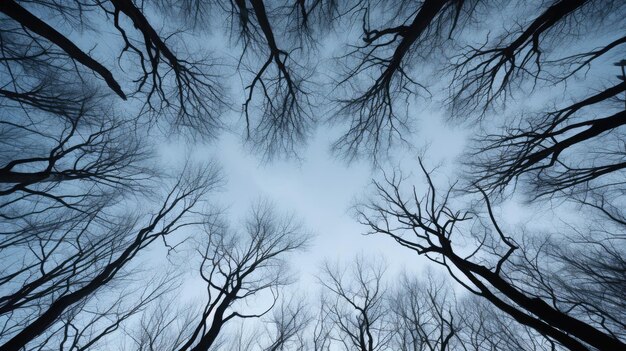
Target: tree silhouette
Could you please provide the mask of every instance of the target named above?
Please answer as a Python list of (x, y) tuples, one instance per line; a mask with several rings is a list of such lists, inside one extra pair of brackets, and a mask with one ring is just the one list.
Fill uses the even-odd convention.
[(322, 285), (333, 294), (325, 306), (328, 310), (327, 314), (330, 321), (333, 325), (330, 337), (335, 340), (346, 349), (353, 349), (364, 351), (385, 350), (390, 342), (394, 334), (387, 316), (389, 311), (385, 299), (387, 288), (383, 279), (385, 272), (385, 266), (381, 263), (367, 262), (364, 257), (357, 257), (352, 265), (347, 268), (333, 267), (326, 263), (324, 270), (324, 275), (321, 279)]
[[(202, 203), (204, 194), (220, 183), (216, 169), (202, 168), (196, 172), (180, 177), (166, 194), (164, 201), (155, 212), (142, 216), (120, 216), (118, 220), (108, 220), (100, 224), (93, 218), (100, 214), (110, 218), (116, 214), (97, 213), (70, 223), (70, 227), (44, 227), (39, 234), (25, 231), (34, 236), (25, 243), (10, 242), (6, 246), (7, 254), (14, 258), (16, 254), (24, 255), (8, 266), (2, 277), (3, 289), (7, 289), (2, 298), (2, 314), (9, 316), (10, 324), (5, 325), (7, 340), (0, 346), (0, 350), (19, 350), (64, 318), (68, 311), (92, 296), (106, 285), (110, 284), (137, 255), (157, 239), (162, 239), (181, 228), (197, 223), (197, 219), (189, 216), (195, 207)], [(27, 318), (17, 318), (25, 311), (30, 311)], [(30, 250), (33, 255), (26, 255)]]
[(460, 348), (463, 342), (460, 338), (460, 332), (463, 328), (460, 315), (457, 310), (457, 302), (452, 290), (444, 281), (429, 273), (424, 281), (406, 276), (401, 277), (401, 282), (390, 302), (391, 308), (394, 314), (397, 333), (395, 339), (395, 348), (402, 350), (419, 350), (442, 351)]
[[(626, 334), (624, 229), (626, 66), (624, 58), (626, 2), (607, 0), (492, 1), (486, 0), (291, 0), (214, 0), (103, 1), (3, 0), (0, 7), (0, 223), (0, 350), (86, 350), (118, 348), (126, 350), (330, 350), (338, 348), (363, 350), (623, 350)], [(223, 131), (243, 130), (242, 143), (266, 162), (280, 157), (297, 159), (321, 122), (327, 122), (331, 153), (349, 162), (363, 157), (383, 169), (384, 180), (374, 181), (375, 198), (357, 207), (358, 219), (373, 233), (385, 235), (441, 267), (469, 296), (463, 296), (433, 273), (424, 279), (392, 273), (374, 259), (358, 258), (344, 266), (324, 265), (320, 279), (323, 294), (303, 297), (284, 289), (294, 281), (285, 263), (291, 253), (305, 249), (310, 237), (293, 217), (279, 215), (266, 201), (254, 206), (248, 219), (235, 226), (206, 205), (223, 178), (217, 165), (196, 166), (191, 157), (164, 153), (172, 144), (192, 147), (221, 136)], [(430, 110), (443, 112), (446, 121), (470, 129), (471, 138), (456, 168), (462, 179), (441, 195), (431, 172), (419, 163), (426, 177), (426, 194), (419, 197), (417, 187), (405, 189), (402, 173), (385, 170), (397, 152), (420, 145), (419, 122)], [(542, 228), (506, 225), (496, 208), (519, 194), (527, 203), (568, 212), (562, 224), (548, 223)], [(200, 293), (199, 301), (182, 301), (179, 284), (189, 278), (189, 271), (197, 272), (191, 294)], [(241, 112), (240, 124), (230, 122), (232, 112)], [(180, 159), (185, 160), (182, 172), (173, 171)], [(305, 306), (317, 297), (315, 308)]]
[[(427, 180), (428, 190), (424, 197), (418, 197), (415, 187), (407, 200), (401, 192), (402, 177), (396, 174), (385, 178), (385, 183), (374, 183), (379, 198), (359, 208), (360, 221), (371, 229), (371, 233), (379, 233), (389, 236), (401, 245), (445, 267), (456, 281), (474, 294), (481, 296), (521, 324), (532, 328), (542, 335), (572, 350), (588, 349), (587, 345), (600, 349), (623, 347), (623, 343), (612, 323), (599, 322), (588, 314), (589, 308), (585, 300), (571, 300), (572, 294), (563, 294), (552, 286), (551, 277), (564, 268), (558, 267), (568, 262), (551, 262), (543, 252), (547, 238), (540, 238), (537, 242), (524, 237), (515, 239), (498, 225), (492, 206), (486, 193), (482, 192), (487, 214), (486, 222), (479, 220), (479, 212), (454, 210), (449, 204), (451, 189), (439, 196), (430, 174), (422, 167)], [(464, 235), (476, 241), (472, 248), (464, 248), (452, 244), (461, 240)], [(601, 316), (604, 310), (597, 308), (593, 311)], [(609, 313), (602, 318), (615, 319)], [(468, 222), (475, 224), (474, 229)]]
[[(62, 16), (75, 16), (80, 21), (87, 21), (104, 13), (111, 30), (117, 32), (122, 46), (117, 56), (111, 56), (121, 63), (129, 63), (129, 70), (139, 68), (138, 76), (132, 79), (134, 86), (123, 89), (116, 72), (78, 46), (73, 40), (56, 28), (59, 24), (49, 24), (24, 7), (18, 1), (3, 2), (0, 11), (15, 22), (2, 21), (6, 33), (20, 36), (28, 42), (23, 44), (37, 48), (35, 59), (53, 63), (57, 61), (67, 69), (82, 74), (84, 68), (103, 78), (108, 87), (125, 101), (130, 96), (139, 98), (142, 103), (144, 112), (151, 112), (150, 120), (158, 119), (165, 120), (172, 126), (203, 136), (215, 136), (220, 125), (219, 118), (225, 107), (226, 101), (221, 88), (217, 83), (217, 75), (212, 68), (213, 64), (209, 59), (196, 60), (188, 58), (182, 58), (184, 54), (176, 53), (164, 38), (170, 36), (158, 33), (142, 12), (146, 9), (136, 7), (132, 1), (122, 1), (100, 2), (95, 6), (78, 3), (71, 5), (61, 5), (44, 2), (29, 5), (38, 10), (43, 9)], [(8, 92), (8, 98), (12, 94), (32, 94), (36, 91), (25, 92), (17, 90)], [(132, 31), (126, 28), (125, 19), (132, 23)], [(21, 59), (32, 60), (32, 55), (22, 55)], [(14, 65), (14, 62), (5, 62), (6, 66)]]
[[(267, 202), (261, 202), (253, 208), (241, 234), (231, 232), (222, 223), (212, 222), (206, 229), (206, 244), (197, 251), (201, 255), (200, 274), (206, 285), (207, 300), (192, 335), (178, 350), (208, 350), (217, 339), (226, 323), (234, 319), (258, 318), (269, 312), (277, 301), (280, 287), (289, 283), (289, 278), (282, 263), (284, 255), (302, 249), (308, 239), (293, 217), (279, 217)], [(238, 302), (269, 294), (269, 302), (267, 307), (259, 308), (252, 312), (241, 311), (237, 308)], [(279, 329), (286, 327), (279, 324)], [(284, 335), (281, 342), (286, 342)], [(296, 318), (298, 313), (291, 316)]]

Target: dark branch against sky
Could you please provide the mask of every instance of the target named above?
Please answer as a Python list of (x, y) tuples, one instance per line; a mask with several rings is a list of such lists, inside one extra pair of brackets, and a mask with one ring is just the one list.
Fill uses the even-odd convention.
[(626, 253), (624, 244), (626, 195), (626, 3), (610, 0), (501, 1), (497, 0), (279, 0), (107, 0), (103, 1), (4, 0), (0, 8), (0, 351), (35, 350), (404, 350), (618, 350), (626, 343)]

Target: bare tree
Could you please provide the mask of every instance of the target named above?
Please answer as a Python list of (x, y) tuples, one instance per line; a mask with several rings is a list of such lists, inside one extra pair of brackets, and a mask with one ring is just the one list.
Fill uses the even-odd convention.
[[(0, 5), (2, 33), (0, 39), (0, 105), (5, 113), (0, 121), (1, 146), (0, 157), (0, 216), (2, 223), (0, 234), (0, 253), (3, 263), (0, 273), (0, 317), (2, 321), (0, 349), (5, 350), (58, 348), (75, 350), (93, 348), (170, 288), (170, 282), (133, 288), (129, 283), (122, 289), (115, 284), (132, 277), (134, 259), (158, 238), (168, 245), (165, 237), (181, 228), (195, 223), (194, 208), (203, 203), (205, 194), (220, 182), (214, 165), (177, 179), (169, 192), (165, 191), (163, 204), (149, 203), (139, 211), (133, 210), (133, 204), (158, 198), (164, 189), (156, 189), (154, 179), (163, 186), (168, 173), (147, 164), (154, 159), (150, 144), (137, 133), (138, 117), (111, 107), (111, 98), (99, 92), (87, 75), (91, 70), (104, 79), (108, 86), (124, 99), (128, 97), (112, 73), (90, 53), (83, 51), (62, 33), (63, 22), (73, 18), (83, 26), (98, 7), (81, 8), (81, 3), (32, 2), (23, 6), (21, 2), (11, 1)], [(163, 92), (168, 83), (163, 82), (166, 72), (153, 65), (150, 72), (160, 76), (158, 89)], [(52, 26), (45, 22), (56, 16)]]
[(134, 325), (127, 327), (124, 331), (125, 337), (121, 339), (121, 344), (120, 348), (124, 350), (144, 350), (148, 351), (167, 350), (177, 350), (186, 340), (193, 331), (194, 321), (197, 317), (199, 312), (195, 305), (187, 304), (182, 304), (176, 295), (171, 293), (159, 296), (158, 303), (152, 304), (149, 308), (144, 310), (139, 321)]
[(358, 255), (353, 264), (346, 268), (332, 267), (329, 263), (325, 264), (323, 274), (320, 278), (321, 284), (333, 294), (326, 305), (328, 310), (327, 314), (332, 324), (330, 336), (332, 340), (347, 350), (354, 349), (364, 351), (387, 350), (394, 334), (394, 330), (388, 317), (389, 309), (385, 299), (386, 297), (387, 287), (383, 279), (386, 269), (383, 263), (368, 260)]
[[(110, 71), (101, 64), (79, 48), (70, 40), (59, 32), (22, 6), (16, 1), (4, 1), (0, 7), (1, 12), (21, 25), (24, 31), (31, 32), (47, 40), (52, 43), (68, 55), (71, 59), (76, 61), (97, 74), (104, 79), (109, 88), (124, 100), (128, 97), (122, 90), (119, 84), (115, 79)], [(67, 9), (59, 7), (57, 10), (67, 11)], [(50, 6), (48, 9), (55, 7)]]
[(329, 306), (330, 301), (327, 295), (321, 294), (317, 306), (318, 307), (314, 324), (313, 324), (311, 332), (311, 348), (315, 351), (329, 351), (332, 344), (332, 339), (333, 325), (329, 322), (331, 314), (331, 310)]
[[(375, 0), (248, 1), (116, 0), (97, 1), (5, 0), (0, 6), (0, 158), (0, 350), (104, 349), (114, 333), (126, 335), (121, 347), (145, 350), (202, 350), (231, 347), (228, 330), (234, 320), (254, 320), (259, 328), (250, 335), (239, 334), (239, 348), (329, 350), (334, 346), (360, 350), (411, 349), (622, 349), (626, 340), (624, 227), (625, 105), (624, 17), (625, 5), (618, 1), (563, 0), (511, 2), (468, 0), (381, 1)], [(351, 271), (326, 265), (322, 282), (326, 289), (315, 324), (302, 304), (279, 296), (291, 279), (283, 264), (287, 254), (304, 248), (308, 238), (291, 217), (278, 217), (267, 204), (258, 205), (238, 233), (199, 209), (208, 191), (218, 186), (218, 173), (212, 166), (176, 179), (168, 192), (162, 185), (167, 172), (154, 161), (154, 127), (190, 136), (215, 137), (222, 127), (222, 114), (231, 108), (223, 86), (228, 73), (211, 58), (215, 51), (197, 34), (210, 32), (229, 35), (242, 84), (241, 101), (248, 145), (266, 158), (297, 155), (323, 114), (332, 110), (332, 120), (348, 125), (331, 147), (348, 160), (364, 155), (378, 162), (397, 142), (409, 144), (414, 121), (408, 106), (438, 90), (447, 91), (438, 101), (451, 109), (450, 117), (479, 122), (482, 129), (465, 158), (468, 184), (461, 188), (474, 203), (456, 212), (452, 190), (440, 197), (428, 171), (428, 193), (420, 198), (415, 189), (405, 197), (397, 174), (375, 184), (379, 198), (358, 210), (363, 224), (444, 267), (461, 286), (481, 298), (462, 310), (447, 286), (431, 278), (426, 283), (406, 277), (394, 290), (387, 287), (384, 268), (357, 259)], [(198, 308), (157, 305), (168, 298), (173, 283), (166, 273), (145, 285), (130, 281), (142, 273), (136, 262), (156, 240), (171, 254), (177, 250), (171, 236), (180, 229), (201, 224), (206, 226), (195, 246), (205, 297)], [(532, 233), (502, 229), (495, 216), (492, 200), (519, 184), (526, 186), (531, 200), (561, 196), (598, 216), (590, 223)], [(316, 68), (331, 31), (359, 32), (358, 43), (338, 43), (343, 72)], [(565, 100), (511, 114), (505, 105), (515, 97), (543, 90), (558, 90)], [(484, 24), (495, 14), (501, 14), (504, 23)], [(495, 111), (507, 120), (491, 119)], [(165, 201), (153, 201), (162, 191)]]
[[(18, 255), (20, 247), (8, 246), (9, 254), (16, 262), (2, 278), (3, 284), (8, 290), (2, 299), (3, 313), (8, 313), (10, 323), (5, 326), (7, 340), (0, 346), (0, 350), (19, 350), (58, 323), (68, 311), (95, 294), (103, 287), (112, 283), (118, 275), (124, 275), (124, 270), (135, 257), (149, 245), (160, 238), (165, 241), (167, 236), (183, 227), (198, 224), (197, 218), (190, 216), (198, 205), (202, 204), (205, 194), (219, 184), (219, 177), (216, 168), (205, 167), (178, 179), (167, 194), (161, 206), (153, 213), (142, 216), (120, 216), (120, 220), (110, 220), (110, 227), (95, 224), (87, 219), (71, 232), (63, 232), (58, 241), (45, 236), (21, 250), (33, 250), (33, 261), (20, 261)], [(25, 318), (19, 316), (25, 311), (30, 311)]]
[[(402, 245), (447, 268), (453, 278), (471, 292), (481, 296), (525, 326), (529, 326), (545, 337), (553, 340), (572, 350), (584, 350), (590, 346), (599, 349), (624, 347), (623, 341), (602, 322), (589, 317), (585, 312), (577, 309), (577, 304), (572, 305), (559, 300), (558, 291), (551, 290), (549, 285), (543, 284), (551, 274), (549, 262), (541, 259), (541, 244), (533, 247), (532, 240), (528, 245), (507, 235), (498, 224), (488, 198), (484, 196), (488, 218), (486, 222), (473, 220), (474, 228), (464, 225), (479, 216), (476, 212), (452, 210), (449, 204), (450, 191), (439, 196), (428, 172), (424, 169), (428, 183), (428, 191), (425, 197), (419, 198), (414, 187), (410, 201), (404, 198), (400, 189), (401, 179), (395, 175), (387, 178), (385, 184), (374, 183), (380, 199), (363, 206), (359, 211), (362, 222), (371, 228), (371, 232), (388, 235)], [(472, 249), (452, 244), (461, 240), (464, 231), (477, 242)], [(515, 276), (521, 266), (526, 267), (521, 278)], [(542, 283), (541, 289), (533, 289), (533, 283)], [(553, 293), (546, 296), (546, 292)]]
[[(409, 143), (414, 120), (408, 113), (409, 102), (415, 103), (415, 97), (430, 98), (432, 90), (440, 86), (449, 93), (439, 101), (450, 105), (453, 117), (472, 120), (476, 111), (482, 117), (488, 118), (487, 112), (503, 113), (504, 103), (517, 93), (526, 95), (536, 89), (555, 86), (564, 89), (565, 96), (575, 96), (574, 89), (568, 89), (570, 82), (584, 75), (589, 68), (606, 65), (606, 60), (617, 54), (625, 40), (620, 30), (610, 31), (611, 23), (620, 23), (617, 27), (623, 27), (622, 14), (624, 9), (622, 3), (611, 1), (579, 1), (519, 2), (477, 1), (423, 1), (418, 4), (404, 1), (379, 2), (375, 1), (355, 1), (347, 18), (362, 18), (362, 43), (345, 43), (348, 48), (340, 58), (347, 63), (347, 71), (339, 73), (333, 88), (337, 93), (333, 97), (339, 104), (335, 119), (347, 121), (348, 128), (333, 145), (334, 149), (349, 159), (360, 156), (378, 157), (398, 141)], [(484, 19), (503, 14), (505, 22), (496, 27), (489, 26)], [(524, 130), (530, 133), (534, 130), (532, 126)], [(600, 73), (606, 77), (606, 69)]]
[(264, 351), (275, 351), (292, 350), (297, 351), (308, 350), (306, 343), (305, 332), (308, 325), (310, 316), (306, 307), (306, 300), (298, 297), (298, 301), (293, 300), (297, 297), (292, 297), (291, 300), (283, 300), (273, 311), (271, 318), (265, 322), (266, 326), (265, 331), (267, 341), (265, 341), (266, 345), (260, 348)]
[[(521, 122), (519, 127), (506, 129), (504, 134), (490, 134), (476, 139), (476, 149), (471, 152), (468, 168), (477, 173), (471, 179), (485, 189), (502, 191), (510, 183), (516, 184), (521, 177), (529, 185), (532, 197), (551, 196), (565, 191), (576, 193), (580, 188), (587, 192), (589, 188), (602, 187), (606, 178), (615, 186), (621, 176), (625, 166), (623, 145), (618, 141), (624, 134), (624, 107), (622, 102), (611, 102), (626, 90), (626, 83), (622, 82), (565, 107)], [(588, 118), (587, 115), (595, 115), (601, 108), (605, 116)], [(585, 152), (593, 148), (594, 152)]]
[[(226, 324), (233, 319), (259, 318), (273, 309), (278, 298), (280, 288), (291, 281), (284, 266), (284, 256), (292, 252), (302, 249), (308, 241), (308, 237), (292, 216), (280, 217), (267, 202), (261, 202), (253, 208), (250, 217), (246, 220), (241, 233), (232, 231), (219, 222), (214, 222), (206, 228), (206, 243), (197, 250), (201, 257), (200, 274), (206, 285), (206, 302), (191, 336), (178, 350), (208, 350), (215, 342)], [(250, 311), (243, 309), (242, 303), (255, 298), (264, 298), (268, 301), (266, 305)]]
[[(349, 128), (332, 146), (349, 158), (354, 158), (365, 149), (366, 154), (376, 155), (387, 150), (396, 139), (405, 140), (403, 136), (411, 129), (406, 110), (409, 98), (416, 94), (430, 94), (425, 82), (414, 76), (409, 69), (413, 61), (427, 57), (437, 45), (454, 31), (459, 23), (470, 16), (475, 5), (472, 1), (426, 0), (417, 6), (409, 2), (395, 1), (377, 8), (382, 2), (365, 3), (361, 10), (362, 14), (363, 42), (343, 57), (349, 59), (356, 58), (356, 61), (337, 85), (349, 87), (350, 96), (339, 100), (341, 104), (338, 115), (349, 119)], [(385, 20), (384, 11), (393, 15), (379, 28), (371, 28), (371, 20)], [(369, 81), (364, 85), (358, 82), (363, 75)]]
[(211, 350), (263, 351), (276, 350), (309, 350), (307, 332), (311, 317), (309, 310), (306, 306), (307, 300), (303, 296), (291, 295), (287, 293), (282, 295), (270, 312), (256, 319), (240, 319), (231, 323), (238, 324), (236, 330), (230, 325), (229, 331), (222, 334), (211, 347)]
[[(0, 155), (0, 196), (13, 196), (5, 199), (10, 205), (19, 199), (38, 198), (48, 198), (68, 207), (81, 201), (80, 190), (75, 190), (66, 195), (58, 194), (61, 188), (67, 192), (68, 187), (61, 187), (61, 183), (88, 184), (86, 188), (92, 187), (113, 189), (124, 188), (135, 191), (145, 188), (145, 183), (140, 186), (138, 182), (154, 174), (144, 162), (152, 155), (145, 142), (133, 132), (134, 126), (118, 111), (107, 106), (109, 101), (87, 83), (75, 85), (71, 81), (80, 81), (81, 77), (58, 61), (56, 52), (24, 35), (8, 29), (2, 36), (1, 76), (3, 87), (0, 96), (0, 105), (6, 113), (0, 121), (0, 133), (2, 137), (2, 151)], [(87, 190), (94, 196), (99, 189)]]
[(5, 113), (0, 120), (1, 149), (0, 156), (0, 209), (3, 226), (0, 248), (5, 249), (15, 245), (29, 245), (31, 240), (38, 241), (42, 238), (51, 242), (70, 232), (76, 232), (88, 222), (105, 222), (102, 210), (112, 203), (131, 199), (131, 193), (137, 196), (148, 194), (153, 188), (149, 179), (159, 173), (147, 163), (153, 160), (153, 154), (146, 140), (134, 134), (134, 126), (117, 111), (107, 106), (109, 100), (100, 94), (87, 82), (76, 84), (82, 80), (55, 51), (9, 25), (2, 35), (0, 66), (3, 89), (0, 93), (0, 105)]
[(431, 271), (425, 279), (417, 279), (409, 277), (405, 274), (391, 296), (389, 303), (394, 316), (394, 328), (396, 332), (393, 345), (399, 350), (418, 350), (441, 351), (461, 348), (463, 341), (460, 340), (461, 318), (458, 314), (454, 292), (443, 280), (434, 276)]
[(468, 296), (459, 301), (458, 312), (462, 317), (459, 337), (462, 341), (463, 350), (490, 351), (508, 350), (541, 351), (564, 350), (561, 346), (553, 341), (542, 337), (533, 329), (515, 322), (510, 316), (500, 310), (491, 308), (489, 302), (477, 296)]
[[(213, 68), (213, 62), (205, 58), (195, 59), (189, 58), (173, 49), (176, 45), (170, 43), (175, 36), (158, 32), (144, 14), (146, 9), (137, 7), (133, 1), (127, 0), (99, 2), (95, 4), (78, 2), (62, 4), (45, 0), (29, 3), (25, 8), (20, 2), (12, 0), (2, 3), (0, 11), (14, 22), (3, 20), (3, 26), (7, 26), (8, 31), (23, 38), (37, 59), (56, 62), (67, 70), (73, 70), (81, 76), (85, 71), (92, 72), (102, 78), (111, 90), (124, 100), (132, 96), (140, 99), (144, 112), (152, 112), (150, 119), (166, 119), (171, 126), (184, 129), (186, 133), (194, 133), (204, 136), (215, 136), (220, 125), (219, 118), (225, 107), (226, 99), (216, 79), (218, 75)], [(123, 89), (116, 75), (122, 75), (108, 67), (92, 54), (79, 47), (73, 39), (62, 33), (63, 23), (46, 23), (39, 14), (43, 11), (46, 15), (58, 16), (63, 19), (70, 17), (77, 18), (80, 23), (97, 20), (103, 13), (106, 17), (105, 24), (118, 34), (117, 39), (122, 43), (118, 55), (110, 57), (132, 71), (139, 69), (137, 77), (133, 79), (134, 87)], [(37, 93), (32, 90), (24, 92), (16, 88), (4, 96)], [(132, 29), (127, 28), (127, 21), (131, 21)]]
[[(529, 19), (520, 19), (519, 27), (506, 30), (494, 40), (467, 46), (453, 61), (452, 95), (450, 99), (455, 114), (466, 118), (479, 109), (482, 117), (489, 118), (487, 112), (498, 111), (507, 117), (503, 124), (490, 121), (482, 126), (482, 131), (474, 138), (471, 150), (465, 155), (470, 190), (476, 191), (476, 185), (488, 192), (502, 193), (521, 184), (530, 200), (560, 196), (572, 197), (597, 189), (609, 187), (617, 191), (623, 187), (624, 151), (623, 142), (624, 79), (621, 60), (612, 65), (616, 56), (621, 59), (619, 50), (625, 42), (622, 34), (608, 30), (608, 23), (620, 22), (624, 9), (622, 3), (591, 1), (555, 1), (541, 4), (539, 14)], [(548, 92), (547, 85), (556, 91), (562, 90), (565, 102), (541, 107), (526, 106), (515, 114), (507, 113), (507, 108), (499, 109), (494, 105), (506, 107), (505, 102), (517, 93), (530, 94), (536, 90)], [(598, 86), (591, 83), (582, 85), (581, 89), (569, 87), (577, 77), (586, 77), (590, 70), (605, 77)], [(602, 31), (603, 37), (590, 37), (591, 28)], [(618, 73), (616, 81), (612, 73)]]
[(246, 122), (246, 138), (256, 151), (260, 149), (267, 159), (277, 155), (296, 155), (299, 146), (306, 141), (315, 122), (312, 107), (312, 86), (308, 81), (311, 77), (311, 70), (307, 68), (307, 51), (306, 44), (289, 38), (288, 32), (297, 33), (304, 22), (295, 24), (295, 30), (282, 24), (286, 9), (278, 3), (258, 0), (233, 1), (231, 10), (233, 25), (239, 31), (234, 34), (243, 45), (237, 68), (249, 72), (249, 77), (244, 77), (245, 99), (243, 103), (243, 112)]
[[(454, 74), (451, 80), (453, 92), (451, 99), (453, 110), (464, 115), (478, 108), (485, 112), (498, 100), (504, 100), (529, 79), (533, 89), (540, 80), (556, 84), (570, 77), (625, 41), (622, 37), (600, 49), (585, 50), (585, 45), (577, 45), (578, 52), (572, 55), (552, 59), (551, 51), (556, 47), (567, 52), (561, 45), (571, 38), (580, 39), (580, 35), (591, 26), (608, 25), (607, 19), (613, 11), (620, 11), (622, 5), (617, 2), (610, 1), (606, 2), (589, 0), (565, 1), (555, 1), (531, 3), (535, 16), (512, 20), (502, 34), (491, 40), (488, 36), (483, 43), (467, 45), (463, 51), (455, 56), (453, 67)], [(584, 38), (593, 43), (594, 39)], [(566, 73), (556, 73), (564, 69)]]
[(46, 350), (52, 348), (57, 348), (61, 350), (90, 350), (99, 348), (106, 344), (106, 338), (123, 327), (125, 323), (169, 291), (173, 289), (175, 280), (170, 274), (164, 274), (147, 281), (133, 277), (142, 283), (137, 286), (132, 286), (118, 287), (109, 285), (107, 293), (96, 296), (92, 296), (69, 309), (61, 318), (59, 322), (42, 336), (30, 343), (28, 347), (31, 350)]

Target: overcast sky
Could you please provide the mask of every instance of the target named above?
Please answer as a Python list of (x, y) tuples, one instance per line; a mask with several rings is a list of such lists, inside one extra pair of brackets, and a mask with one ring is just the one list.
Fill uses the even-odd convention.
[[(338, 135), (340, 128), (321, 124), (300, 154), (301, 160), (283, 159), (264, 162), (261, 155), (252, 153), (242, 143), (242, 127), (244, 122), (241, 111), (228, 111), (222, 118), (231, 130), (223, 132), (218, 140), (207, 143), (169, 140), (160, 142), (160, 152), (166, 166), (191, 154), (198, 161), (216, 160), (223, 171), (226, 183), (222, 192), (215, 196), (216, 202), (228, 209), (228, 219), (236, 228), (236, 222), (245, 217), (246, 212), (255, 201), (262, 198), (271, 200), (280, 211), (292, 213), (303, 221), (305, 228), (313, 234), (313, 240), (307, 251), (292, 258), (291, 268), (298, 273), (301, 289), (309, 289), (316, 284), (315, 276), (324, 260), (347, 262), (360, 253), (371, 257), (382, 257), (393, 270), (421, 270), (426, 259), (398, 245), (387, 237), (362, 235), (368, 229), (357, 223), (351, 210), (354, 204), (368, 195), (372, 179), (380, 178), (380, 171), (367, 159), (349, 163), (335, 157), (328, 148)], [(474, 131), (471, 126), (447, 123), (443, 102), (446, 86), (439, 86), (435, 80), (432, 99), (411, 99), (407, 110), (415, 133), (406, 136), (415, 148), (394, 148), (389, 158), (381, 160), (381, 166), (387, 170), (397, 167), (406, 175), (413, 175), (410, 181), (419, 187), (421, 179), (417, 159), (422, 156), (428, 168), (439, 167), (436, 180), (444, 186), (458, 179), (458, 157), (464, 149), (468, 138)], [(233, 68), (238, 58), (237, 43), (229, 43), (227, 33), (212, 29), (193, 33), (194, 40), (185, 40), (187, 47), (211, 48), (211, 56), (218, 58), (225, 72), (232, 75), (224, 86), (229, 90), (235, 110), (244, 99), (243, 80)], [(361, 26), (350, 26), (344, 29), (339, 29), (325, 37), (312, 64), (317, 65), (317, 77), (323, 77), (337, 63), (332, 60), (342, 48), (339, 43), (359, 41), (362, 35)], [(74, 31), (72, 36), (78, 36), (85, 47), (93, 46), (100, 50), (105, 61), (109, 50), (119, 50), (105, 38), (111, 33), (101, 32), (103, 40)], [(502, 220), (511, 222), (522, 221), (529, 216), (525, 208), (514, 200), (504, 205)], [(525, 106), (542, 103), (536, 99), (549, 99), (550, 95), (545, 93), (531, 101), (521, 99), (518, 103)], [(133, 105), (142, 101), (131, 101), (122, 106), (133, 114)], [(324, 116), (316, 116), (318, 120), (325, 121)], [(509, 106), (509, 111), (513, 111), (516, 106)], [(165, 19), (155, 15), (154, 20)]]
[[(166, 160), (179, 158), (182, 153), (192, 153), (195, 159), (202, 160), (216, 159), (223, 170), (226, 182), (223, 192), (217, 196), (219, 204), (228, 209), (228, 218), (235, 228), (238, 219), (244, 218), (251, 205), (258, 199), (268, 199), (274, 203), (280, 212), (294, 214), (303, 221), (304, 227), (313, 234), (313, 240), (307, 251), (290, 258), (292, 268), (299, 276), (299, 290), (316, 288), (316, 277), (323, 262), (327, 260), (347, 263), (357, 255), (383, 258), (391, 270), (420, 270), (426, 261), (414, 253), (399, 246), (387, 237), (362, 235), (368, 229), (357, 222), (351, 208), (357, 201), (365, 199), (371, 192), (371, 179), (380, 177), (380, 170), (367, 159), (349, 163), (332, 155), (328, 147), (334, 138), (333, 131), (325, 127), (320, 127), (299, 160), (288, 159), (265, 162), (257, 155), (251, 154), (241, 142), (241, 137), (233, 133), (224, 133), (217, 143), (194, 145), (191, 150), (180, 144), (164, 144), (161, 150)], [(421, 146), (412, 150), (400, 148), (394, 151), (393, 157), (384, 161), (385, 167), (396, 166), (414, 181), (421, 181), (417, 160), (426, 153), (428, 167), (441, 166), (439, 179), (444, 185), (454, 180), (454, 174), (449, 171), (454, 168), (458, 154), (462, 151), (467, 132), (463, 129), (444, 125), (442, 115), (434, 111), (418, 121), (420, 127), (419, 132), (412, 136), (416, 144)]]

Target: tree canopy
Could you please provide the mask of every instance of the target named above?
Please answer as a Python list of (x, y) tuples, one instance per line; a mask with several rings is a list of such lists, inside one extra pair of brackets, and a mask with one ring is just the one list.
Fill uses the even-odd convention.
[[(626, 348), (626, 46), (626, 2), (610, 0), (545, 0), (523, 1), (475, 0), (240, 0), (220, 1), (208, 0), (2, 0), (0, 8), (0, 351), (37, 350), (363, 350), (620, 350)], [(220, 201), (219, 190), (229, 186), (229, 176), (215, 159), (188, 151), (231, 134), (236, 134), (244, 148), (265, 166), (282, 159), (296, 167), (311, 141), (323, 133), (329, 155), (348, 166), (362, 161), (372, 166), (372, 185), (352, 209), (366, 236), (386, 237), (398, 251), (411, 251), (429, 267), (425, 275), (389, 270), (384, 258), (361, 255), (336, 263), (326, 256), (309, 294), (296, 294), (297, 255), (316, 243), (297, 213), (285, 213), (268, 198), (249, 204), (248, 214), (236, 219)], [(439, 117), (445, 128), (466, 130), (463, 152), (442, 169), (420, 126)], [(515, 225), (500, 210), (512, 200), (553, 213), (559, 220)], [(186, 149), (172, 157), (163, 153), (172, 143)], [(416, 170), (423, 175), (421, 184), (410, 173)]]

